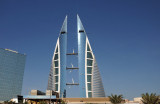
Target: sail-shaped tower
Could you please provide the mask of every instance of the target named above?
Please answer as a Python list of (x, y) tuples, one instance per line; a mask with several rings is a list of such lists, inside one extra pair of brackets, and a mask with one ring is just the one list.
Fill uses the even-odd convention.
[(61, 97), (66, 97), (66, 61), (67, 45), (67, 15), (66, 17), (63, 24), (58, 38), (57, 41), (55, 49), (52, 60), (49, 76), (48, 83), (48, 88), (46, 89), (51, 90), (52, 90), (58, 93), (59, 93), (60, 98)]
[[(81, 21), (78, 15), (77, 16), (77, 25), (78, 45), (78, 53), (67, 53), (67, 15), (65, 19), (58, 38), (53, 56), (52, 61), (51, 67), (49, 75), (48, 84), (48, 90), (52, 90), (58, 93), (60, 97), (60, 98), (65, 97), (66, 97), (66, 85), (79, 85), (80, 95), (79, 97), (85, 98), (96, 97), (105, 97), (105, 94), (101, 78), (100, 74), (95, 57), (95, 55), (94, 55), (90, 44), (86, 33)], [(66, 74), (68, 73), (65, 71), (69, 69), (73, 69), (71, 70), (78, 69), (79, 69), (79, 83), (67, 83), (66, 80)], [(78, 68), (76, 67), (68, 68), (67, 65), (67, 55), (78, 55)]]
[(77, 16), (77, 26), (78, 42), (78, 59), (79, 75), (79, 80), (80, 96), (81, 97), (89, 98), (90, 97), (105, 97), (105, 94), (101, 78), (100, 74), (95, 57), (95, 55), (94, 55), (90, 44), (86, 33), (81, 21), (78, 15)]

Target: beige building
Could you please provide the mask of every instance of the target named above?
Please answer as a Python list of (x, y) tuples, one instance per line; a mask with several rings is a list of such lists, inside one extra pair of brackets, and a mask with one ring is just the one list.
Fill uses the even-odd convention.
[(139, 102), (137, 103), (143, 104), (141, 100), (142, 100), (142, 97), (136, 97), (135, 99), (134, 97), (134, 102)]
[(31, 90), (31, 95), (45, 95), (45, 93), (41, 91), (37, 90)]

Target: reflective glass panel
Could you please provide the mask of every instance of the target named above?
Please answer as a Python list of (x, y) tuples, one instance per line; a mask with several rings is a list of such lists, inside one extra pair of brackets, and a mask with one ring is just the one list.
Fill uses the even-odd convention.
[(55, 76), (55, 82), (58, 82), (58, 76)]
[(92, 74), (92, 67), (87, 67), (87, 74)]
[(58, 51), (58, 47), (57, 45), (56, 54)]
[(55, 74), (58, 74), (58, 68), (55, 68)]
[(88, 85), (88, 91), (91, 91), (91, 83), (86, 84)]
[(4, 49), (0, 48), (0, 101), (7, 101), (11, 99), (12, 98), (18, 97), (16, 96), (20, 94), (21, 94), (22, 85), (24, 72), (25, 61), (26, 59), (26, 55), (18, 53), (9, 49)]
[(91, 75), (87, 75), (87, 82), (91, 82)]
[(58, 54), (55, 54), (54, 60), (57, 60), (58, 58)]
[(87, 43), (87, 51), (90, 51), (89, 45)]
[(58, 67), (58, 61), (54, 61), (55, 63), (55, 67)]
[(58, 84), (55, 84), (55, 90), (58, 91)]
[(92, 66), (92, 64), (93, 60), (87, 60), (87, 66)]
[(91, 52), (87, 52), (87, 58), (92, 58), (93, 59)]
[(88, 92), (88, 97), (92, 97), (92, 92)]

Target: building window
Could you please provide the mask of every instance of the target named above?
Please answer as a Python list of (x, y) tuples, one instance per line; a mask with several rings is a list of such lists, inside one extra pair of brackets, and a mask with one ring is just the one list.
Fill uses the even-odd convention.
[(57, 54), (58, 51), (58, 47), (57, 45), (56, 52)]
[(57, 84), (58, 80), (58, 76), (55, 76), (55, 81)]
[(91, 82), (91, 75), (87, 75), (87, 82)]
[(92, 97), (92, 92), (88, 92), (88, 97)]
[(59, 72), (58, 68), (55, 68), (55, 74), (58, 74), (58, 70)]
[(58, 58), (58, 54), (55, 54), (54, 60), (57, 60)]
[(86, 84), (88, 85), (88, 91), (91, 91), (91, 83)]
[(89, 58), (93, 59), (91, 52), (87, 52), (87, 58)]
[(87, 74), (92, 74), (92, 67), (87, 67)]
[(58, 84), (55, 84), (55, 91), (58, 91)]
[(87, 66), (92, 66), (92, 64), (93, 60), (87, 60)]
[(58, 61), (54, 61), (55, 63), (55, 67), (58, 67)]
[(87, 51), (90, 51), (89, 45), (87, 43)]

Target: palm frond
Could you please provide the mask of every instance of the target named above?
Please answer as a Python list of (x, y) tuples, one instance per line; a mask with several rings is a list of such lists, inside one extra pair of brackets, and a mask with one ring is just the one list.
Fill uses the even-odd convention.
[(123, 95), (115, 95), (111, 94), (111, 96), (108, 96), (110, 100), (111, 103), (114, 104), (118, 104), (122, 102), (123, 100)]
[(156, 93), (150, 93), (152, 94), (145, 93), (147, 94), (142, 94), (142, 100), (140, 100), (144, 103), (142, 104), (157, 104), (159, 99), (159, 96), (156, 96)]

